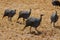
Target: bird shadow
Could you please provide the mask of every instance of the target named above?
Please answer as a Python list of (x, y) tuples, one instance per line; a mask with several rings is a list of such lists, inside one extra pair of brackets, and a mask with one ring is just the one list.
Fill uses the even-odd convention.
[[(39, 31), (37, 33), (34, 31), (33, 30), (30, 34), (39, 35), (43, 33)], [(27, 34), (29, 34), (28, 32)]]
[(15, 23), (22, 24), (24, 23), (18, 22)]
[(60, 29), (60, 26), (56, 26), (54, 27)]

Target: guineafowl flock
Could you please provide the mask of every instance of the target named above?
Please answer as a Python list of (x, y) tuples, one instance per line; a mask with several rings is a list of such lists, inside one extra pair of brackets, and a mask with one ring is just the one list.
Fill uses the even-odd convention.
[[(36, 31), (38, 31), (37, 28), (41, 23), (42, 20), (44, 15), (46, 14), (40, 14), (40, 18), (30, 17), (32, 9), (31, 10), (31, 7), (29, 11), (24, 11), (24, 10), (19, 12), (19, 17), (18, 15), (17, 21), (18, 23), (19, 18), (23, 18), (23, 24), (24, 22), (25, 21), (25, 26), (22, 30), (22, 31), (26, 29), (26, 27), (30, 26), (30, 33), (31, 31), (31, 27), (35, 28)], [(11, 21), (13, 20), (11, 20), (12, 18), (16, 13), (16, 8), (15, 10), (11, 9), (6, 9), (4, 13), (3, 18), (6, 16), (8, 16), (8, 20)], [(58, 21), (58, 17), (56, 9), (54, 13), (53, 12), (50, 18), (51, 22), (53, 25), (53, 27), (55, 27), (55, 23)], [(60, 2), (57, 0), (52, 0), (52, 5), (55, 6), (60, 6)], [(25, 20), (25, 19), (26, 19), (27, 20)]]

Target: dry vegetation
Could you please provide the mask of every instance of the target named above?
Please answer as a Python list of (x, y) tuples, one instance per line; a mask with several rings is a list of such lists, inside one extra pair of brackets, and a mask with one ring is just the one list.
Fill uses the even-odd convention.
[[(60, 7), (57, 8), (59, 9), (55, 9), (51, 3), (52, 0), (0, 0), (0, 40), (60, 40), (60, 24), (59, 26), (60, 22)], [(42, 13), (46, 14), (43, 16), (43, 19), (41, 24), (37, 29), (42, 33), (38, 35), (37, 33), (37, 35), (33, 34), (26, 34), (30, 31), (28, 26), (28, 28), (27, 28), (23, 31), (20, 30), (26, 25), (23, 25), (16, 23), (19, 11), (24, 10), (30, 10), (28, 9), (32, 8), (32, 11), (31, 16), (34, 17), (40, 18), (39, 17), (41, 13)], [(7, 17), (6, 16), (3, 20), (2, 18), (4, 13), (5, 8), (6, 10), (7, 8), (12, 9), (16, 9), (17, 11), (16, 15), (12, 18), (12, 22), (9, 22)], [(58, 11), (59, 19), (56, 24), (56, 27), (52, 27), (52, 25), (50, 23), (50, 18), (51, 14), (56, 10)], [(22, 18), (21, 20), (18, 21), (22, 22)], [(34, 30), (34, 28), (31, 29)]]

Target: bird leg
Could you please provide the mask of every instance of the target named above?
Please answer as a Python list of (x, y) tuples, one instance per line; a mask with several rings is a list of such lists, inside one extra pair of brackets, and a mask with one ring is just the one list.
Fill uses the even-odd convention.
[(19, 23), (18, 20), (19, 20), (19, 16), (17, 19), (17, 23)]
[(23, 17), (23, 24), (25, 24), (25, 19)]
[(8, 20), (11, 21), (12, 21), (11, 17), (8, 17)]
[(20, 17), (18, 17), (17, 20), (18, 21)]
[(38, 33), (37, 27), (36, 29), (35, 27), (36, 33)]
[(55, 27), (55, 23), (53, 21), (53, 27)]
[(30, 34), (31, 32), (31, 26), (30, 28)]
[(21, 30), (24, 31), (26, 27), (25, 27)]

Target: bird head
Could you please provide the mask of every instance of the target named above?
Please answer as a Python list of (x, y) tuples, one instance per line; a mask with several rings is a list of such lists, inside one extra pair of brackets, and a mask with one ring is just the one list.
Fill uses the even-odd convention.
[(30, 10), (32, 10), (31, 7)]
[(16, 12), (16, 9), (15, 10)]
[(54, 13), (57, 15), (57, 12), (56, 9)]
[(30, 8), (29, 14), (31, 14), (31, 10), (33, 9)]
[(56, 13), (58, 12), (56, 11), (55, 11)]
[(44, 16), (44, 14), (39, 15), (42, 16)]

